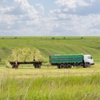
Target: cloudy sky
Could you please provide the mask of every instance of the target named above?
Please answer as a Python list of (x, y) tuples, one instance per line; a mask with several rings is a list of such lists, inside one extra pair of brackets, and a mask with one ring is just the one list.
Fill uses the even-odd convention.
[(0, 0), (0, 36), (100, 36), (100, 0)]

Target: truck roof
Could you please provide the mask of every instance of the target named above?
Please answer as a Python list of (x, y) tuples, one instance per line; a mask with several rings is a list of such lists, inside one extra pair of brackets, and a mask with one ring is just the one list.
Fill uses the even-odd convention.
[(83, 54), (56, 54), (52, 55), (49, 56), (56, 56), (58, 57), (59, 56), (83, 56)]

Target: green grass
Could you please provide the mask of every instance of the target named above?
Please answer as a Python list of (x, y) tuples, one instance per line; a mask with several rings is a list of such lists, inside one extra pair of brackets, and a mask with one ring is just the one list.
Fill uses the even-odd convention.
[(19, 69), (14, 69), (2, 67), (0, 69), (0, 100), (99, 100), (100, 98), (100, 65), (98, 62), (97, 64), (93, 66), (90, 68), (81, 68), (63, 69), (58, 69), (55, 67), (51, 67), (47, 68), (43, 66), (42, 69), (36, 69), (29, 65), (30, 66), (23, 67), (19, 67)]
[(5, 82), (2, 82), (1, 87), (0, 96), (1, 94), (0, 99), (2, 100), (6, 99), (11, 100), (30, 100), (67, 100), (99, 100), (100, 98), (100, 85), (99, 87), (100, 81), (100, 75), (95, 75), (91, 76), (78, 76), (60, 77), (55, 78), (49, 77), (45, 77), (34, 79), (36, 78), (28, 79), (13, 79), (15, 78), (3, 80)]
[(100, 62), (100, 37), (16, 37), (18, 38), (12, 37), (1, 37), (0, 40), (0, 58), (2, 59), (6, 59), (8, 55), (10, 55), (12, 49), (17, 48), (23, 48), (25, 47), (34, 48), (34, 47), (40, 50), (44, 56), (48, 59), (48, 56), (51, 54), (74, 54), (72, 53), (77, 54), (77, 53), (81, 54), (79, 53), (87, 54), (91, 54), (95, 60), (96, 62)]
[[(0, 62), (0, 100), (100, 100), (100, 37), (49, 37), (1, 37), (0, 40), (0, 59), (2, 59), (2, 62)], [(10, 55), (12, 49), (17, 48), (23, 48), (26, 47), (33, 48), (35, 47), (41, 51), (44, 56), (45, 56), (47, 60), (50, 54), (75, 54), (77, 53), (90, 54), (92, 55), (95, 61), (95, 65), (90, 68), (86, 68), (78, 67), (70, 69), (57, 69), (57, 67), (49, 66), (44, 66), (43, 65), (41, 69), (36, 69), (31, 65), (20, 65), (18, 69), (5, 68), (4, 60), (6, 59), (8, 55)]]

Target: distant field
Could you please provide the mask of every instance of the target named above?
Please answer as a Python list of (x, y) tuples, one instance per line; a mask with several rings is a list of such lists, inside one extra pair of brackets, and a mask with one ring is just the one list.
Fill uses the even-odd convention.
[(52, 54), (77, 54), (75, 53), (91, 54), (93, 57), (95, 61), (96, 62), (100, 62), (100, 37), (0, 37), (0, 58), (1, 60), (5, 60), (6, 59), (8, 55), (10, 55), (12, 49), (17, 48), (23, 48), (25, 47), (34, 48), (34, 47), (40, 50), (41, 52), (46, 58), (48, 61), (48, 56)]

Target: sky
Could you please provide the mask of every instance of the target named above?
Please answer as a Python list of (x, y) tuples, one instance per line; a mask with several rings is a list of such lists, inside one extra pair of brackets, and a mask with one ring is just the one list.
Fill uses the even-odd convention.
[(0, 0), (0, 36), (100, 36), (100, 0)]

